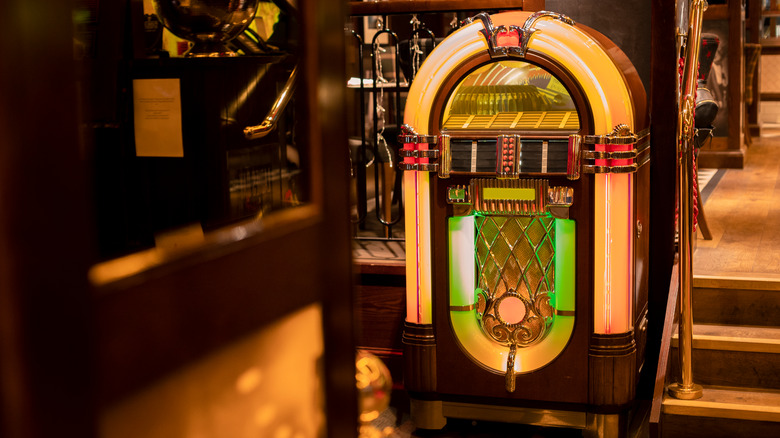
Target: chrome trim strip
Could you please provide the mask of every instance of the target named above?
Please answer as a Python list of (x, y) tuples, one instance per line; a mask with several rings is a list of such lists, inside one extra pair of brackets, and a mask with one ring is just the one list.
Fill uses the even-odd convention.
[(605, 135), (591, 135), (583, 137), (583, 142), (587, 144), (612, 145), (634, 145), (633, 149), (626, 151), (605, 151), (585, 150), (581, 151), (581, 159), (588, 160), (592, 162), (596, 160), (632, 160), (633, 163), (626, 165), (602, 165), (588, 164), (582, 166), (582, 172), (587, 174), (606, 173), (633, 173), (640, 167), (649, 162), (651, 145), (649, 128), (642, 131), (638, 134), (631, 133), (626, 125), (616, 125), (612, 133)]
[(584, 136), (583, 143), (588, 144), (619, 145), (625, 145), (637, 143), (639, 136), (631, 132), (628, 126), (624, 124), (617, 124), (611, 133), (604, 135), (590, 135)]
[(452, 168), (452, 153), (451, 149), (450, 136), (446, 134), (441, 134), (439, 141), (440, 157), (439, 161), (440, 165), (439, 170), (439, 178), (449, 178)]
[(477, 158), (477, 148), (478, 144), (477, 140), (472, 140), (471, 152), (470, 171), (472, 172), (476, 172)]
[(583, 143), (588, 144), (616, 145), (627, 145), (636, 143), (637, 139), (635, 135), (620, 136), (600, 135), (588, 135), (583, 137)]
[(570, 180), (574, 180), (579, 179), (581, 168), (581, 152), (582, 136), (577, 134), (569, 136), (568, 146), (567, 169), (567, 178)]
[(438, 136), (434, 135), (422, 135), (418, 134), (412, 126), (408, 124), (401, 125), (401, 133), (397, 137), (399, 143), (404, 144), (418, 144), (423, 143), (427, 144), (436, 145), (438, 141)]
[(456, 306), (450, 305), (449, 308), (450, 311), (470, 311), (476, 309), (477, 304), (475, 303), (465, 306)]
[(588, 174), (616, 173), (620, 174), (627, 173), (632, 173), (636, 172), (638, 167), (637, 164), (630, 164), (632, 165), (618, 166), (607, 166), (585, 165), (583, 167), (582, 172)]
[(438, 172), (439, 167), (439, 163), (405, 163), (401, 162), (403, 163), (398, 163), (398, 169), (405, 171), (417, 171)]
[(582, 158), (587, 160), (608, 159), (634, 159), (638, 156), (636, 148), (628, 151), (601, 151), (587, 150), (582, 152)]
[(399, 156), (406, 158), (423, 158), (438, 159), (440, 154), (438, 149), (417, 150), (401, 149), (399, 152)]
[(399, 143), (404, 144), (420, 144), (422, 143), (435, 145), (438, 141), (438, 137), (434, 135), (403, 134), (399, 134), (397, 138)]
[(576, 24), (574, 20), (567, 16), (563, 14), (549, 11), (538, 11), (529, 16), (523, 25), (523, 28), (528, 29), (538, 20), (545, 17), (550, 17), (556, 19), (572, 26)]

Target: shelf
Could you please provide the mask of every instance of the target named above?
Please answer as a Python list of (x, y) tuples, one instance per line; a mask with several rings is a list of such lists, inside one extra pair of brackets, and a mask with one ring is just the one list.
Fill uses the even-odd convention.
[(496, 9), (512, 9), (535, 10), (543, 9), (544, 0), (527, 0), (523, 1), (513, 0), (482, 0), (478, 2), (471, 0), (385, 0), (383, 1), (349, 1), (349, 7), (350, 15), (356, 16), (363, 15), (375, 15), (404, 14), (426, 12), (478, 11)]
[(709, 5), (704, 13), (704, 20), (717, 20), (728, 19), (728, 7), (727, 3), (722, 5)]
[[(406, 82), (401, 82), (400, 86), (396, 85), (395, 81), (385, 83), (377, 82), (377, 89), (393, 90), (408, 91), (410, 85)], [(360, 89), (360, 79), (354, 77), (349, 80), (347, 84), (347, 88), (352, 89)], [(371, 79), (363, 79), (363, 86), (364, 90), (374, 90), (374, 81)]]
[(762, 92), (761, 95), (761, 101), (780, 101), (780, 93), (774, 92)]
[(770, 38), (762, 38), (758, 41), (761, 43), (761, 50), (762, 54), (766, 54), (768, 50), (769, 52), (776, 52), (779, 47), (780, 49), (780, 37), (772, 37)]

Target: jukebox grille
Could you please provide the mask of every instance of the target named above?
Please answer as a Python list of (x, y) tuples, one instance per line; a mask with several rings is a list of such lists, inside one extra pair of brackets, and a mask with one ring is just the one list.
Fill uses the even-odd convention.
[(475, 221), (476, 229), (475, 254), (478, 269), (477, 314), (484, 332), (497, 342), (510, 346), (529, 346), (544, 339), (551, 324), (554, 310), (550, 304), (554, 281), (555, 237), (554, 218), (547, 216), (476, 216)]
[(504, 112), (492, 114), (453, 114), (444, 122), (443, 128), (449, 130), (472, 129), (511, 129), (534, 130), (579, 130), (579, 119), (576, 111), (521, 111), (519, 112)]

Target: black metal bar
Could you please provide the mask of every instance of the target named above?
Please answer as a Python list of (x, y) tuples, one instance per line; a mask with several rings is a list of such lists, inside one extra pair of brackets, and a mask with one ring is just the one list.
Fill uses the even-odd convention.
[(358, 48), (357, 53), (358, 77), (360, 81), (359, 90), (359, 110), (361, 142), (358, 152), (358, 161), (354, 164), (356, 176), (357, 212), (357, 218), (352, 220), (353, 224), (358, 224), (364, 227), (367, 214), (366, 162), (365, 114), (365, 100), (363, 78), (363, 38), (353, 30), (351, 32), (356, 39)]
[[(378, 121), (377, 100), (378, 102), (377, 71), (376, 52), (379, 44), (378, 41), (379, 37), (384, 34), (391, 36), (395, 47), (395, 71), (396, 91), (396, 104), (397, 122), (401, 121), (400, 98), (400, 80), (399, 39), (396, 33), (387, 27), (387, 16), (383, 17), (383, 29), (377, 32), (372, 39), (372, 60), (373, 98), (374, 107), (373, 110), (374, 117), (373, 126), (373, 147), (375, 160), (379, 160), (378, 129)], [(392, 237), (392, 227), (399, 222), (402, 216), (402, 203), (398, 197), (399, 215), (395, 218), (384, 218), (381, 210), (380, 195), (380, 175), (378, 163), (375, 163), (374, 173), (375, 175), (375, 204), (377, 220), (386, 227), (386, 237)], [(391, 198), (391, 209), (392, 207), (392, 196)]]

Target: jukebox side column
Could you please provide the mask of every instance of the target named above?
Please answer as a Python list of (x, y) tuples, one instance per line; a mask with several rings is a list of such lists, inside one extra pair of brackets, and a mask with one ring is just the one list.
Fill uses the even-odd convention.
[(649, 138), (646, 132), (635, 135), (626, 125), (618, 125), (609, 135), (585, 136), (583, 143), (591, 146), (583, 154), (583, 173), (595, 174), (594, 214), (594, 326), (589, 353), (589, 366), (591, 375), (589, 381), (589, 396), (591, 404), (608, 410), (612, 407), (619, 408), (630, 402), (635, 396), (636, 345), (633, 327), (633, 309), (635, 257), (634, 240), (634, 208), (636, 201), (634, 197), (635, 173), (648, 156)]
[(438, 172), (439, 149), (428, 147), (437, 145), (437, 136), (419, 135), (409, 126), (404, 124), (399, 140), (404, 146), (400, 153), (403, 159), (399, 166), (404, 172), (403, 176), (406, 234), (406, 315), (403, 337), (405, 361), (404, 377), (407, 390), (414, 392), (432, 392), (436, 390), (436, 343), (433, 326), (432, 311), (432, 277), (430, 211), (430, 172)]

